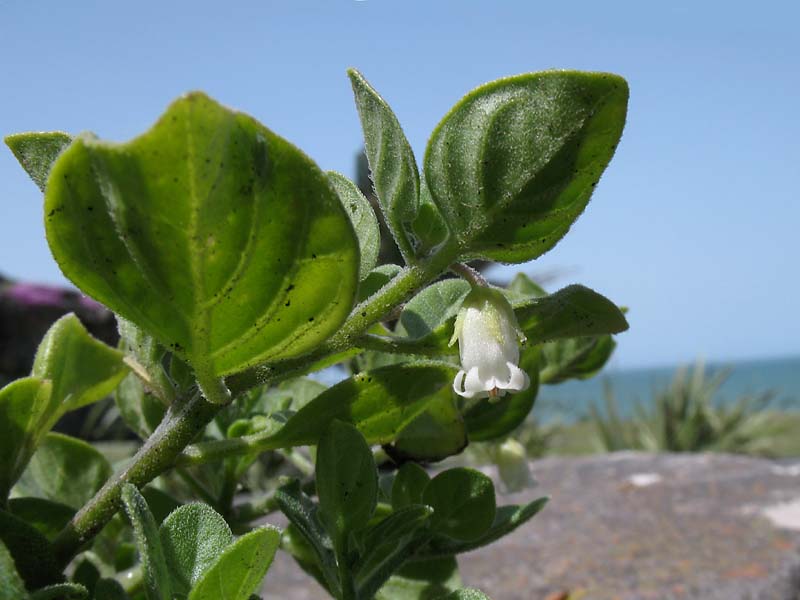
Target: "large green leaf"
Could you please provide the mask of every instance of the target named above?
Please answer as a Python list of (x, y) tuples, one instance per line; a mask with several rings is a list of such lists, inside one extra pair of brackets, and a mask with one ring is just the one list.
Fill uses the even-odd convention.
[(512, 394), (508, 394), (491, 402), (483, 401), (472, 403), (462, 412), (468, 435), (470, 441), (486, 441), (505, 437), (525, 421), (533, 408), (539, 390), (539, 364), (540, 346), (535, 346), (522, 349), (519, 366), (529, 375), (530, 385), (526, 390)]
[(358, 244), (349, 219), (323, 172), (299, 150), (248, 116), (225, 108), (201, 93), (193, 93), (176, 100), (151, 130), (127, 144), (110, 144), (86, 135), (77, 138), (55, 163), (48, 182), (45, 205), (47, 238), (61, 270), (81, 289), (154, 336), (169, 349), (189, 361), (195, 369), (214, 376), (229, 374), (260, 362), (282, 359), (308, 352), (337, 329), (352, 307), (358, 279)]
[(14, 381), (0, 390), (0, 503), (5, 501), (11, 488), (23, 472), (42, 437), (51, 428), (58, 416), (58, 400), (53, 397), (51, 382), (34, 377), (29, 377)]
[(172, 600), (173, 596), (170, 573), (160, 540), (158, 528), (145, 500), (133, 484), (123, 484), (121, 498), (124, 509), (133, 526), (136, 542), (144, 572), (145, 588), (148, 600)]
[(0, 541), (0, 600), (25, 600), (28, 596), (23, 580), (17, 572), (15, 563), (5, 544)]
[(381, 242), (379, 224), (369, 201), (352, 181), (343, 175), (330, 171), (326, 173), (329, 180), (351, 218), (352, 224), (359, 241), (360, 258), (359, 279), (364, 280), (377, 263)]
[(81, 440), (61, 434), (51, 432), (45, 436), (14, 489), (16, 496), (33, 496), (64, 504), (77, 510), (99, 490), (112, 473), (112, 467), (104, 455), (91, 445)]
[(10, 148), (21, 165), (40, 189), (44, 192), (48, 176), (53, 165), (59, 154), (72, 142), (72, 136), (62, 132), (31, 132), (27, 133), (13, 134), (5, 137), (5, 142)]
[(193, 503), (179, 507), (164, 520), (159, 529), (161, 543), (172, 580), (174, 593), (186, 595), (219, 556), (232, 542), (232, 534), (224, 518), (206, 504)]
[(420, 186), (419, 175), (415, 157), (398, 121), (388, 104), (356, 69), (348, 70), (364, 135), (366, 152), (377, 197), (387, 225), (397, 243), (403, 257), (408, 264), (416, 256), (419, 243), (413, 230), (413, 224), (418, 216)]
[(373, 514), (377, 501), (377, 472), (372, 453), (364, 438), (355, 427), (342, 421), (334, 420), (320, 439), (317, 447), (316, 476), (316, 485), (320, 508), (320, 514), (334, 540), (337, 551), (344, 551), (348, 534), (366, 526)]
[(199, 580), (188, 596), (188, 600), (248, 600), (251, 594), (257, 590), (273, 559), (279, 545), (281, 534), (277, 528), (266, 526), (252, 531), (239, 538), (224, 551)]
[(51, 326), (38, 348), (31, 375), (53, 381), (53, 397), (61, 404), (60, 411), (66, 412), (100, 400), (112, 392), (128, 372), (128, 367), (124, 364), (122, 352), (110, 347), (91, 336), (74, 314), (70, 313), (62, 317)]
[(463, 541), (470, 541), (478, 539), (487, 532), (495, 518), (495, 497), (494, 486), (490, 478), (476, 470), (461, 467), (446, 470), (434, 477), (426, 487), (423, 494), (423, 502), (434, 509), (431, 525), (433, 530), (448, 537)]
[(628, 88), (624, 79), (612, 74), (568, 71), (548, 71), (501, 79), (475, 89), (454, 106), (435, 129), (428, 144), (424, 161), (424, 174), (432, 196), (454, 234), (465, 256), (509, 262), (523, 262), (535, 258), (554, 246), (583, 211), (603, 171), (614, 153), (623, 129), (627, 106)]
[(410, 505), (421, 504), (424, 490), (430, 480), (430, 477), (425, 469), (416, 463), (412, 462), (407, 462), (399, 468), (391, 488), (391, 502), (392, 506), (395, 511)]

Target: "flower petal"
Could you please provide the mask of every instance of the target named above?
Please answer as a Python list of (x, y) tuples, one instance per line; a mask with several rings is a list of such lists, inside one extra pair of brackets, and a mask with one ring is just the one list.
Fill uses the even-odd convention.
[(507, 362), (507, 366), (510, 372), (510, 377), (508, 382), (502, 383), (498, 387), (518, 392), (526, 390), (530, 384), (530, 379), (526, 372), (511, 362)]

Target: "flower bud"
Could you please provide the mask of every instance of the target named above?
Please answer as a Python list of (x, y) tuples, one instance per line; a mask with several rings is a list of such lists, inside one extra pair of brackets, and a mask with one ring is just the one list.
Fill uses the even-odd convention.
[(519, 328), (512, 308), (505, 296), (498, 290), (486, 287), (475, 287), (465, 298), (457, 316), (451, 345), (458, 339), (462, 370), (456, 375), (453, 386), (456, 393), (466, 398), (488, 398), (495, 401), (507, 392), (518, 392), (528, 388), (530, 381), (528, 375), (518, 367), (519, 357), (519, 344), (525, 340)]

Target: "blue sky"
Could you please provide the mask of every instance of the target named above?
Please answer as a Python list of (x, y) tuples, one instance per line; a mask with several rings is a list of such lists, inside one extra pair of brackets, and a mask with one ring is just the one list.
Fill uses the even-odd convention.
[[(557, 247), (533, 264), (503, 268), (503, 272), (562, 273), (555, 286), (579, 281), (630, 307), (631, 331), (620, 337), (615, 367), (673, 364), (701, 357), (722, 361), (800, 353), (800, 283), (798, 279), (800, 208), (796, 182), (800, 169), (800, 40), (796, 31), (800, 10), (798, 2), (739, 3), (735, 2), (559, 2), (467, 0), (348, 0), (229, 2), (140, 0), (135, 2), (0, 0), (0, 54), (2, 62), (0, 133), (36, 130), (90, 131), (119, 142), (146, 130), (176, 95), (200, 88), (228, 105), (246, 111), (305, 150), (321, 167), (351, 174), (362, 135), (344, 69), (356, 65), (393, 106), (419, 158), (431, 131), (450, 106), (471, 88), (498, 77), (553, 67), (611, 71), (627, 77), (632, 90), (625, 135), (585, 214)], [(0, 151), (0, 274), (46, 282), (64, 282), (44, 240), (40, 194), (4, 147)]]

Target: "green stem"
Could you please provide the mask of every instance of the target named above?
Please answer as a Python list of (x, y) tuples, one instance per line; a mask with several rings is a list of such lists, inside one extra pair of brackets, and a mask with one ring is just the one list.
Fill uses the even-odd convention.
[(66, 565), (82, 546), (100, 531), (120, 507), (120, 493), (123, 483), (130, 483), (141, 487), (172, 466), (176, 457), (188, 444), (192, 442), (218, 412), (219, 406), (208, 402), (198, 394), (191, 398), (172, 405), (159, 426), (140, 449), (126, 468), (106, 483), (57, 536), (53, 543), (55, 553), (62, 565)]
[(451, 271), (468, 281), (473, 287), (489, 287), (488, 281), (484, 278), (480, 272), (464, 263), (454, 263), (449, 266)]
[(402, 354), (413, 354), (434, 357), (438, 357), (447, 354), (458, 354), (457, 348), (443, 348), (439, 345), (435, 343), (427, 343), (423, 340), (419, 340), (389, 336), (370, 334), (365, 334), (356, 340), (356, 345), (362, 349), (389, 353)]
[[(370, 298), (356, 306), (338, 332), (316, 350), (304, 356), (279, 362), (269, 366), (253, 368), (243, 373), (229, 377), (225, 382), (198, 374), (202, 381), (198, 382), (209, 401), (198, 395), (172, 405), (156, 431), (148, 439), (125, 469), (107, 482), (58, 535), (53, 543), (56, 555), (62, 564), (66, 565), (82, 546), (101, 530), (119, 508), (121, 486), (127, 482), (140, 487), (174, 465), (185, 447), (191, 443), (230, 398), (258, 385), (277, 382), (304, 370), (310, 365), (331, 355), (348, 350), (370, 327), (403, 302), (419, 288), (433, 280), (445, 270), (457, 251), (455, 245), (448, 245), (432, 257), (403, 270), (384, 287)], [(240, 453), (243, 437), (229, 441)], [(183, 454), (178, 464), (191, 464), (195, 461)], [(259, 446), (257, 451), (263, 451), (265, 447)]]

